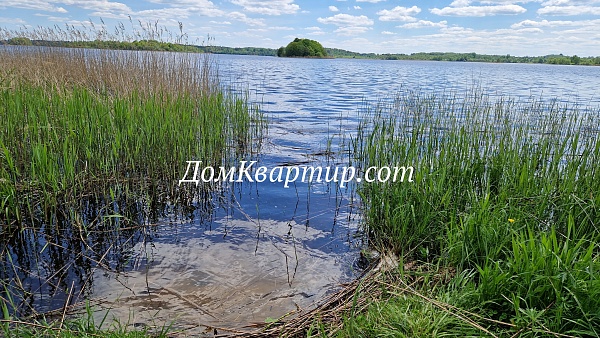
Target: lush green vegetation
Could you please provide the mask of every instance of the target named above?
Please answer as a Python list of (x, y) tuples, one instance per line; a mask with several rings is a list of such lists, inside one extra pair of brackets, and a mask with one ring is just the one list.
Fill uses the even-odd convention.
[[(364, 312), (345, 317), (338, 336), (430, 336), (434, 335), (549, 336), (599, 336), (600, 318), (600, 194), (600, 164), (599, 111), (587, 112), (559, 103), (492, 101), (477, 92), (460, 98), (407, 92), (369, 112), (353, 142), (354, 166), (412, 165), (416, 170), (415, 183), (366, 184), (360, 190), (367, 220), (366, 230), (373, 245), (396, 253), (403, 258), (394, 279), (382, 284), (384, 298)], [(116, 195), (146, 193), (134, 190), (128, 183), (149, 183), (135, 186), (166, 191), (169, 196), (176, 196), (175, 182), (183, 176), (185, 160), (196, 159), (215, 166), (239, 158), (252, 149), (262, 129), (261, 117), (244, 99), (221, 92), (210, 57), (200, 59), (169, 53), (135, 53), (107, 50), (90, 52), (84, 49), (20, 48), (0, 49), (0, 234), (3, 241), (33, 229), (40, 238), (49, 238), (36, 219), (53, 220), (59, 211), (70, 218), (78, 236), (90, 238), (98, 224), (84, 220), (71, 202), (96, 196), (112, 206)], [(141, 335), (145, 332), (103, 332), (85, 322), (20, 322), (12, 312), (18, 307), (11, 299), (29, 291), (10, 289), (21, 283), (18, 272), (2, 271), (2, 281), (2, 333), (6, 336), (50, 336), (67, 337)], [(459, 61), (476, 61), (479, 54), (426, 53), (414, 57), (467, 58)], [(4, 269), (17, 271), (11, 253), (3, 247), (0, 253)], [(593, 58), (558, 57), (556, 63), (588, 64)], [(34, 44), (38, 40), (19, 37), (6, 40), (16, 45)], [(166, 45), (142, 38), (148, 49), (165, 50)], [(326, 334), (333, 329), (319, 323), (315, 332)], [(45, 222), (45, 230), (57, 223)], [(449, 278), (438, 278), (442, 271)]]
[(535, 56), (523, 56), (523, 57), (507, 55), (491, 55), (472, 53), (460, 53), (438, 52), (403, 54), (387, 54), (365, 53), (359, 53), (351, 52), (339, 49), (326, 49), (329, 55), (336, 58), (354, 58), (369, 59), (392, 60), (411, 60), (434, 61), (477, 62), (504, 63), (527, 63), (550, 64), (575, 65), (600, 65), (600, 57), (580, 57), (576, 55), (570, 56), (566, 56), (561, 54), (557, 55)]
[(575, 65), (600, 65), (600, 57), (579, 57), (576, 55), (571, 56), (557, 55), (551, 55), (531, 57), (527, 56), (522, 57), (507, 55), (489, 55), (473, 53), (414, 53), (409, 55), (401, 54), (380, 54), (377, 58), (389, 60), (418, 60), (441, 61), (476, 62), (507, 63), (527, 63), (550, 64)]
[[(9, 49), (1, 51), (0, 98), (1, 162), (0, 183), (2, 217), (8, 225), (23, 220), (22, 208), (35, 201), (48, 206), (55, 205), (59, 196), (78, 196), (87, 192), (99, 182), (121, 182), (125, 180), (144, 180), (176, 183), (184, 174), (186, 160), (196, 159), (215, 165), (231, 158), (231, 149), (251, 146), (251, 129), (257, 112), (249, 109), (243, 98), (235, 98), (218, 90), (218, 83), (211, 77), (209, 59), (202, 60), (149, 53), (141, 55), (109, 51), (95, 54), (91, 61), (84, 50)], [(201, 76), (185, 69), (201, 69), (206, 73)]]
[(24, 37), (15, 37), (10, 39), (5, 43), (12, 45), (16, 45), (29, 46), (33, 45), (32, 41), (28, 38)]
[(140, 21), (136, 24), (130, 19), (130, 27), (126, 27), (124, 23), (120, 23), (110, 32), (101, 20), (102, 26), (97, 26), (91, 21), (76, 28), (67, 24), (64, 28), (58, 26), (30, 28), (24, 27), (15, 30), (11, 30), (0, 27), (0, 45), (28, 45), (50, 47), (87, 48), (121, 50), (139, 50), (185, 52), (201, 52), (198, 46), (191, 45), (187, 40), (187, 34), (183, 32), (183, 26), (180, 22), (178, 34), (174, 34), (165, 27), (159, 27), (158, 22), (150, 23), (144, 23)]
[[(336, 48), (329, 48), (325, 47), (326, 56), (334, 58), (352, 58), (367, 59), (390, 60), (412, 60), (435, 61), (476, 62), (505, 63), (528, 63), (551, 64), (574, 65), (600, 65), (600, 57), (580, 57), (576, 55), (570, 56), (563, 55), (529, 56), (522, 57), (507, 55), (491, 55), (472, 53), (449, 53), (437, 52), (405, 54), (392, 54), (358, 53)], [(198, 46), (197, 48), (204, 52), (219, 54), (230, 54), (271, 56), (282, 55), (285, 50), (285, 46), (277, 49), (250, 47), (236, 48), (218, 46)]]
[(207, 53), (222, 54), (245, 55), (271, 56), (277, 56), (277, 49), (254, 47), (238, 47), (238, 48), (218, 46), (197, 46), (200, 50)]
[(167, 203), (181, 214), (187, 214), (211, 200), (203, 197), (220, 187), (209, 185), (177, 184), (187, 171), (186, 160), (197, 160), (208, 166), (227, 166), (257, 150), (265, 125), (261, 113), (243, 97), (231, 94), (223, 89), (218, 81), (216, 65), (212, 56), (148, 51), (142, 52), (19, 46), (12, 48), (0, 48), (0, 194), (0, 304), (2, 311), (1, 334), (8, 336), (52, 336), (63, 337), (122, 336), (131, 337), (144, 336), (144, 332), (126, 332), (126, 327), (102, 332), (85, 320), (68, 321), (45, 316), (29, 297), (34, 294), (50, 299), (77, 292), (83, 298), (89, 285), (73, 276), (92, 278), (94, 268), (116, 264), (122, 244), (129, 245), (151, 220), (162, 213)]
[(282, 57), (308, 57), (323, 58), (328, 56), (326, 51), (320, 43), (314, 40), (306, 39), (302, 39), (296, 38), (285, 47), (280, 47), (277, 52), (277, 56)]
[[(573, 336), (598, 336), (600, 325), (600, 142), (598, 126), (599, 111), (581, 111), (573, 106), (532, 101), (520, 104), (503, 98), (493, 102), (476, 93), (463, 98), (405, 93), (389, 105), (382, 104), (365, 119), (354, 145), (355, 160), (363, 166), (412, 165), (416, 170), (415, 183), (370, 183), (361, 187), (368, 233), (373, 245), (396, 252), (407, 263), (428, 268), (418, 273), (421, 281), (409, 287), (399, 285), (388, 301), (373, 305), (366, 314), (347, 320), (342, 336), (369, 336), (392, 334), (410, 337), (444, 334), (460, 336), (475, 334), (531, 336), (561, 334)], [(433, 271), (455, 271), (450, 282), (435, 281)], [(401, 263), (399, 273), (404, 276), (416, 273), (406, 270)]]

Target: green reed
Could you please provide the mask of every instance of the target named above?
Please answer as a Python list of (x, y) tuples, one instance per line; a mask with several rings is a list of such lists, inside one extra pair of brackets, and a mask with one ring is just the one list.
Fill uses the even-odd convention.
[[(23, 209), (48, 209), (69, 197), (73, 199), (98, 192), (97, 188), (129, 182), (157, 182), (170, 187), (184, 176), (187, 160), (201, 160), (205, 166), (223, 165), (256, 150), (264, 124), (261, 114), (244, 98), (225, 93), (214, 78), (213, 64), (207, 56), (189, 55), (173, 58), (173, 53), (147, 52), (117, 55), (112, 51), (98, 51), (98, 55), (89, 55), (84, 52), (58, 49), (45, 49), (43, 53), (35, 49), (2, 50), (3, 62), (7, 67), (18, 58), (33, 69), (4, 68), (0, 90), (0, 168), (1, 213), (7, 223), (22, 221)], [(102, 80), (102, 75), (109, 71), (127, 72), (127, 66), (131, 66), (130, 74), (115, 74)], [(89, 66), (88, 72), (78, 76), (69, 69)], [(45, 56), (52, 63), (48, 65), (36, 61)], [(164, 74), (165, 70), (176, 74)]]
[(468, 273), (474, 290), (470, 297), (478, 311), (493, 318), (516, 323), (519, 329), (560, 332), (578, 335), (598, 335), (600, 324), (599, 234), (600, 220), (600, 169), (599, 112), (579, 109), (572, 105), (534, 100), (523, 102), (502, 98), (492, 100), (481, 93), (471, 92), (464, 96), (434, 95), (402, 93), (393, 101), (371, 109), (353, 142), (356, 159), (363, 167), (394, 165), (415, 167), (415, 182), (378, 183), (366, 184), (360, 188), (367, 221), (366, 228), (373, 244), (392, 249), (407, 259), (455, 267), (458, 271)]

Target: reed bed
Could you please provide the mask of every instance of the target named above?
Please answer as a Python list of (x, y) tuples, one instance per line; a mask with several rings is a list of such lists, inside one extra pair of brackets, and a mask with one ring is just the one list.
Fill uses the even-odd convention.
[(42, 205), (42, 210), (56, 204), (59, 196), (79, 197), (108, 182), (161, 182), (171, 186), (184, 176), (186, 160), (201, 160), (207, 165), (219, 165), (256, 150), (263, 122), (257, 109), (250, 106), (245, 98), (232, 96), (220, 89), (214, 60), (205, 55), (159, 52), (136, 52), (38, 47), (0, 47), (0, 124), (1, 135), (0, 144), (0, 187), (3, 219), (7, 224), (20, 223), (24, 217), (22, 211), (24, 204), (30, 210)]
[[(70, 330), (45, 323), (45, 314), (86, 299), (95, 268), (121, 271), (128, 262), (127, 250), (158, 231), (153, 225), (166, 211), (184, 219), (198, 209), (211, 211), (213, 194), (222, 188), (217, 184), (177, 186), (186, 172), (188, 160), (202, 161), (203, 166), (227, 166), (258, 153), (266, 123), (257, 107), (250, 104), (247, 97), (232, 94), (219, 85), (217, 61), (209, 55), (147, 51), (124, 51), (15, 46), (0, 46), (0, 197), (0, 302), (3, 312), (1, 327), (5, 333), (18, 326), (26, 334), (27, 318), (37, 318), (30, 322), (31, 332), (52, 332), (69, 336)], [(92, 335), (105, 334), (96, 329)]]
[(395, 165), (415, 167), (415, 182), (377, 183), (363, 184), (360, 188), (369, 237), (374, 245), (389, 249), (408, 260), (456, 269), (459, 288), (430, 291), (437, 295), (443, 293), (464, 310), (471, 310), (490, 320), (486, 330), (496, 334), (598, 336), (600, 324), (600, 146), (599, 129), (600, 115), (597, 109), (579, 109), (575, 105), (543, 100), (516, 101), (504, 98), (491, 98), (475, 90), (464, 95), (437, 95), (408, 92), (401, 93), (391, 102), (383, 103), (368, 112), (353, 143), (355, 160), (361, 167)]

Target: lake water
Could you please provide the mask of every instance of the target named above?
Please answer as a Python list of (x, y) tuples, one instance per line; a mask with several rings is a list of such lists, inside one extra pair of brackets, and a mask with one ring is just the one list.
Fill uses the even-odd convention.
[[(324, 184), (297, 184), (292, 188), (267, 182), (239, 187), (235, 207), (214, 211), (212, 222), (192, 222), (178, 226), (177, 242), (170, 236), (154, 242), (152, 250), (158, 261), (145, 270), (131, 271), (126, 279), (127, 290), (116, 283), (100, 283), (112, 291), (96, 290), (96, 295), (120, 300), (111, 304), (121, 319), (134, 314), (136, 320), (147, 322), (151, 316), (157, 321), (174, 319), (177, 313), (189, 313), (179, 317), (179, 322), (188, 325), (201, 324), (219, 327), (236, 327), (249, 322), (261, 323), (267, 318), (276, 318), (292, 310), (313, 306), (325, 295), (358, 273), (355, 262), (363, 242), (356, 234), (360, 217), (350, 190)], [(338, 156), (326, 156), (329, 150), (336, 150), (354, 132), (358, 122), (358, 112), (370, 104), (391, 99), (396, 93), (407, 91), (463, 95), (476, 87), (490, 97), (508, 96), (526, 101), (532, 98), (552, 99), (587, 106), (600, 106), (600, 68), (540, 65), (329, 59), (324, 60), (221, 55), (216, 56), (223, 85), (257, 103), (269, 118), (269, 133), (258, 163), (269, 167), (294, 164), (345, 164)]]
[[(277, 318), (293, 310), (311, 308), (325, 296), (362, 272), (356, 263), (365, 242), (360, 233), (360, 206), (351, 189), (323, 183), (304, 184), (299, 182), (287, 189), (280, 183), (238, 183), (183, 218), (165, 211), (149, 229), (131, 236), (122, 247), (119, 274), (100, 268), (85, 268), (87, 290), (74, 295), (77, 302), (85, 298), (96, 300), (101, 309), (110, 309), (109, 316), (135, 326), (168, 324), (175, 319), (175, 328), (192, 328), (200, 333), (204, 327), (241, 327), (250, 323), (264, 323), (267, 318)], [(360, 110), (380, 100), (391, 100), (396, 93), (411, 91), (463, 95), (476, 87), (491, 97), (508, 96), (521, 100), (533, 98), (554, 99), (587, 107), (600, 107), (600, 67), (571, 66), (336, 59), (294, 59), (266, 57), (218, 55), (219, 72), (223, 85), (259, 104), (269, 120), (269, 131), (261, 152), (257, 156), (258, 164), (269, 167), (300, 164), (319, 165), (345, 165), (343, 156), (335, 154), (355, 131)], [(31, 301), (39, 309), (50, 309), (58, 304), (39, 288)], [(68, 279), (82, 279), (80, 268), (70, 265), (63, 284), (70, 286)], [(99, 319), (106, 311), (98, 311)]]

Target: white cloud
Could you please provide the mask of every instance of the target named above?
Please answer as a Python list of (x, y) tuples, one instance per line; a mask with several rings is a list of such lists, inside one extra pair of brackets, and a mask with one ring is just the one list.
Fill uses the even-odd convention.
[(4, 17), (0, 17), (0, 23), (11, 24), (23, 25), (27, 23), (23, 20), (19, 18), (12, 18)]
[(293, 14), (297, 12), (300, 8), (297, 4), (294, 4), (294, 0), (231, 0), (232, 3), (243, 7), (248, 12), (263, 14), (268, 15), (272, 15)]
[(435, 27), (443, 28), (447, 27), (447, 21), (434, 22), (425, 20), (418, 20), (420, 21), (405, 24), (397, 27), (401, 28), (414, 29), (420, 28)]
[(482, 1), (477, 1), (482, 4), (501, 5), (507, 5), (519, 3), (539, 2), (542, 0), (480, 0)]
[(516, 31), (519, 33), (543, 33), (544, 31), (542, 29), (538, 28), (523, 28), (525, 29), (520, 29)]
[(67, 5), (76, 6), (83, 9), (96, 11), (103, 12), (105, 11), (110, 12), (114, 11), (123, 12), (130, 12), (133, 10), (123, 3), (104, 0), (60, 0), (60, 3)]
[[(127, 20), (131, 17), (142, 21), (153, 20), (158, 20), (169, 25), (177, 25), (178, 21), (188, 18), (192, 15), (221, 16), (226, 14), (220, 10), (209, 0), (175, 0), (171, 1), (163, 0), (148, 0), (156, 4), (165, 4), (169, 6), (165, 8), (149, 9), (138, 11), (132, 10), (129, 6), (122, 2), (106, 0), (52, 0), (48, 1), (32, 0), (15, 1), (13, 0), (4, 0), (0, 7), (11, 7), (63, 13), (68, 13), (63, 7), (57, 7), (57, 5), (64, 5), (90, 11), (83, 16), (87, 16), (109, 18), (120, 20)], [(57, 17), (47, 19), (51, 21), (66, 21), (69, 19)]]
[(388, 31), (382, 31), (381, 34), (386, 35), (394, 35), (397, 34), (389, 31)]
[(565, 5), (570, 3), (573, 1), (567, 0), (548, 0), (550, 1), (545, 1), (540, 5), (545, 6), (556, 6)]
[(600, 0), (549, 0), (542, 2), (541, 6), (560, 6), (565, 5), (569, 6), (582, 5), (591, 5), (593, 4), (600, 3)]
[(356, 5), (352, 7), (356, 10), (360, 10), (363, 9), (359, 6), (356, 6)]
[(35, 14), (35, 16), (45, 17), (47, 20), (55, 22), (65, 22), (69, 21), (69, 18), (65, 17), (61, 17), (49, 15), (38, 13)]
[(166, 4), (171, 7), (178, 8), (183, 8), (193, 13), (212, 17), (217, 16), (221, 16), (226, 14), (221, 10), (212, 2), (208, 0), (172, 0), (174, 1), (166, 0), (150, 0), (150, 2), (161, 4)]
[(371, 26), (374, 22), (366, 16), (362, 15), (358, 16), (355, 16), (347, 14), (337, 14), (331, 17), (324, 18), (318, 17), (317, 21), (324, 24), (333, 24), (339, 26)]
[(286, 26), (274, 26), (269, 28), (271, 29), (269, 30), (274, 30), (279, 31), (283, 30), (292, 31), (296, 30), (295, 28)]
[(382, 10), (376, 13), (379, 17), (379, 21), (417, 21), (413, 16), (421, 12), (420, 8), (416, 6), (410, 8), (398, 6), (390, 10)]
[(430, 9), (431, 13), (442, 16), (458, 16), (479, 17), (499, 15), (513, 15), (525, 13), (527, 10), (521, 6), (512, 4), (506, 4), (508, 5), (486, 6), (474, 6), (452, 7), (436, 8)]
[(543, 20), (539, 21), (529, 20), (523, 20), (523, 21), (511, 25), (511, 28), (518, 29), (518, 28), (535, 27), (555, 27), (560, 26), (569, 25), (574, 22), (572, 21), (553, 21)]
[(338, 12), (340, 10), (335, 6), (330, 6), (328, 7), (330, 11), (334, 12)]
[(321, 31), (321, 28), (316, 26), (311, 26), (313, 27), (308, 27), (304, 28), (305, 30), (314, 31)]
[(374, 23), (371, 19), (364, 15), (356, 16), (351, 15), (347, 14), (337, 14), (331, 17), (323, 18), (319, 17), (317, 21), (324, 24), (331, 24), (335, 25), (339, 27), (335, 32), (339, 35), (344, 35), (346, 36), (362, 34), (368, 31)]
[(161, 21), (174, 18), (188, 18), (190, 13), (190, 12), (183, 8), (162, 8), (160, 9), (156, 9), (144, 10), (134, 13), (133, 17), (137, 18), (141, 17), (147, 20), (159, 20)]
[(62, 7), (58, 7), (52, 4), (57, 1), (51, 1), (29, 0), (3, 0), (0, 4), (0, 8), (5, 8), (10, 7), (15, 8), (37, 10), (49, 12), (67, 13), (67, 10)]
[[(600, 53), (600, 46), (594, 41), (586, 38), (595, 28), (596, 33), (600, 27), (587, 27), (570, 31), (559, 30), (550, 34), (542, 34), (540, 27), (519, 27), (518, 29), (478, 30), (470, 28), (453, 26), (440, 29), (439, 33), (410, 36), (400, 34), (393, 36), (388, 36), (389, 40), (379, 43), (377, 47), (379, 51), (387, 53), (400, 52), (438, 51), (459, 52), (471, 51), (484, 54), (541, 55), (556, 53), (565, 53), (581, 55), (592, 55)], [(597, 21), (600, 26), (600, 20), (589, 20)]]
[(162, 4), (166, 4), (171, 5), (175, 7), (179, 6), (192, 7), (199, 7), (216, 6), (211, 2), (213, 1), (205, 0), (147, 0), (152, 3)]
[(356, 0), (356, 2), (364, 2), (373, 3), (377, 3), (382, 2), (387, 0)]
[(455, 0), (448, 6), (453, 7), (466, 7), (470, 5), (472, 1), (468, 0)]
[(334, 32), (339, 34), (340, 35), (349, 36), (353, 36), (364, 33), (371, 29), (370, 27), (356, 26), (349, 26), (345, 27), (341, 27), (334, 31)]
[(228, 17), (235, 20), (242, 22), (248, 25), (255, 26), (265, 26), (264, 20), (260, 19), (256, 19), (250, 18), (243, 13), (239, 12), (232, 12), (227, 14)]
[(576, 21), (562, 20), (551, 21), (545, 20), (538, 21), (530, 20), (525, 20), (514, 24), (510, 27), (514, 29), (529, 28), (540, 28), (538, 27), (546, 28), (555, 29), (567, 27), (594, 27), (600, 29), (600, 19), (593, 20), (580, 20)]
[(600, 15), (600, 7), (590, 6), (546, 6), (538, 9), (537, 13), (541, 15), (569, 16), (582, 15)]

